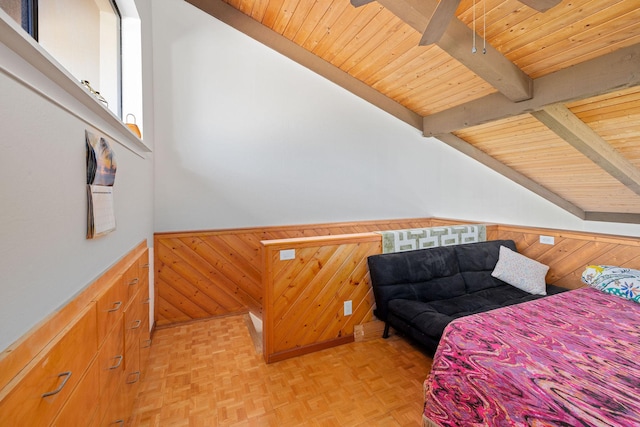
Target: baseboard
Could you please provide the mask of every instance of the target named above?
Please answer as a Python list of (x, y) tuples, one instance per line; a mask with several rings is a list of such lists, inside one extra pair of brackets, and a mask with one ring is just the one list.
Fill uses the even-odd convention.
[(340, 345), (354, 342), (354, 335), (348, 335), (346, 336), (310, 345), (271, 354), (266, 357), (266, 363), (272, 363), (303, 355), (329, 348), (335, 347)]

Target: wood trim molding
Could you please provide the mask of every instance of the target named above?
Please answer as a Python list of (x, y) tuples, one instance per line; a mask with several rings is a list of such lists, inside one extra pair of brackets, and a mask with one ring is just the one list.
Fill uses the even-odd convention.
[(310, 353), (315, 352), (345, 344), (351, 343), (355, 341), (354, 335), (351, 335), (343, 337), (297, 348), (276, 353), (265, 356), (266, 363), (273, 363)]
[[(288, 225), (264, 226), (201, 230), (187, 231), (189, 230), (178, 231), (156, 232), (153, 234), (158, 237), (169, 236), (179, 238), (205, 235), (210, 236), (230, 234), (250, 233), (291, 232), (297, 232), (301, 230), (316, 229), (335, 229), (374, 226), (385, 226), (389, 224), (404, 223), (416, 223), (423, 227), (425, 221), (430, 221), (430, 218), (418, 217), (412, 218), (390, 219), (376, 220), (354, 221)], [(307, 237), (314, 237), (315, 235)]]
[(356, 239), (360, 242), (375, 242), (381, 239), (380, 234), (372, 232), (373, 233), (342, 234), (344, 235), (315, 236), (313, 237), (298, 238), (271, 240), (262, 241), (263, 247), (268, 247), (272, 250), (279, 250), (288, 248), (290, 246), (294, 246), (298, 248), (310, 247), (317, 246), (319, 242), (324, 245), (327, 244), (339, 244), (352, 243)]
[(185, 1), (270, 48), (284, 55), (290, 59), (313, 71), (386, 112), (417, 129), (422, 131), (422, 116), (419, 115), (372, 88), (330, 63), (309, 52), (295, 43), (220, 0), (185, 0)]

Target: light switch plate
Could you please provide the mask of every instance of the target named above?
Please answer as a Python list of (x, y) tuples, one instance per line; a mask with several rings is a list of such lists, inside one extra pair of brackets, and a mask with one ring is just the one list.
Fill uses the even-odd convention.
[(346, 301), (344, 301), (344, 316), (348, 316), (352, 314), (352, 301), (350, 300)]
[(280, 260), (290, 260), (295, 259), (295, 249), (291, 249), (287, 250), (280, 250)]
[(547, 236), (541, 235), (540, 238), (540, 243), (543, 244), (554, 245), (554, 237), (552, 236)]

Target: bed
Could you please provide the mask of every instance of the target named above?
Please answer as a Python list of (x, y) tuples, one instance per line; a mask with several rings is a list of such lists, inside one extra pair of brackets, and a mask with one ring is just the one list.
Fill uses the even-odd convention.
[(454, 320), (445, 330), (435, 355), (432, 370), (424, 384), (425, 399), (423, 426), (640, 426), (640, 304), (589, 286), (549, 297)]

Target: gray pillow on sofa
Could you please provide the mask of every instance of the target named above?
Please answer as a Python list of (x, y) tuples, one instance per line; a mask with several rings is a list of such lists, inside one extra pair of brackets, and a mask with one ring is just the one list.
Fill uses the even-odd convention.
[(546, 282), (545, 280), (549, 267), (514, 251), (504, 246), (500, 246), (499, 259), (491, 275), (515, 287), (532, 294), (541, 295), (546, 295)]

